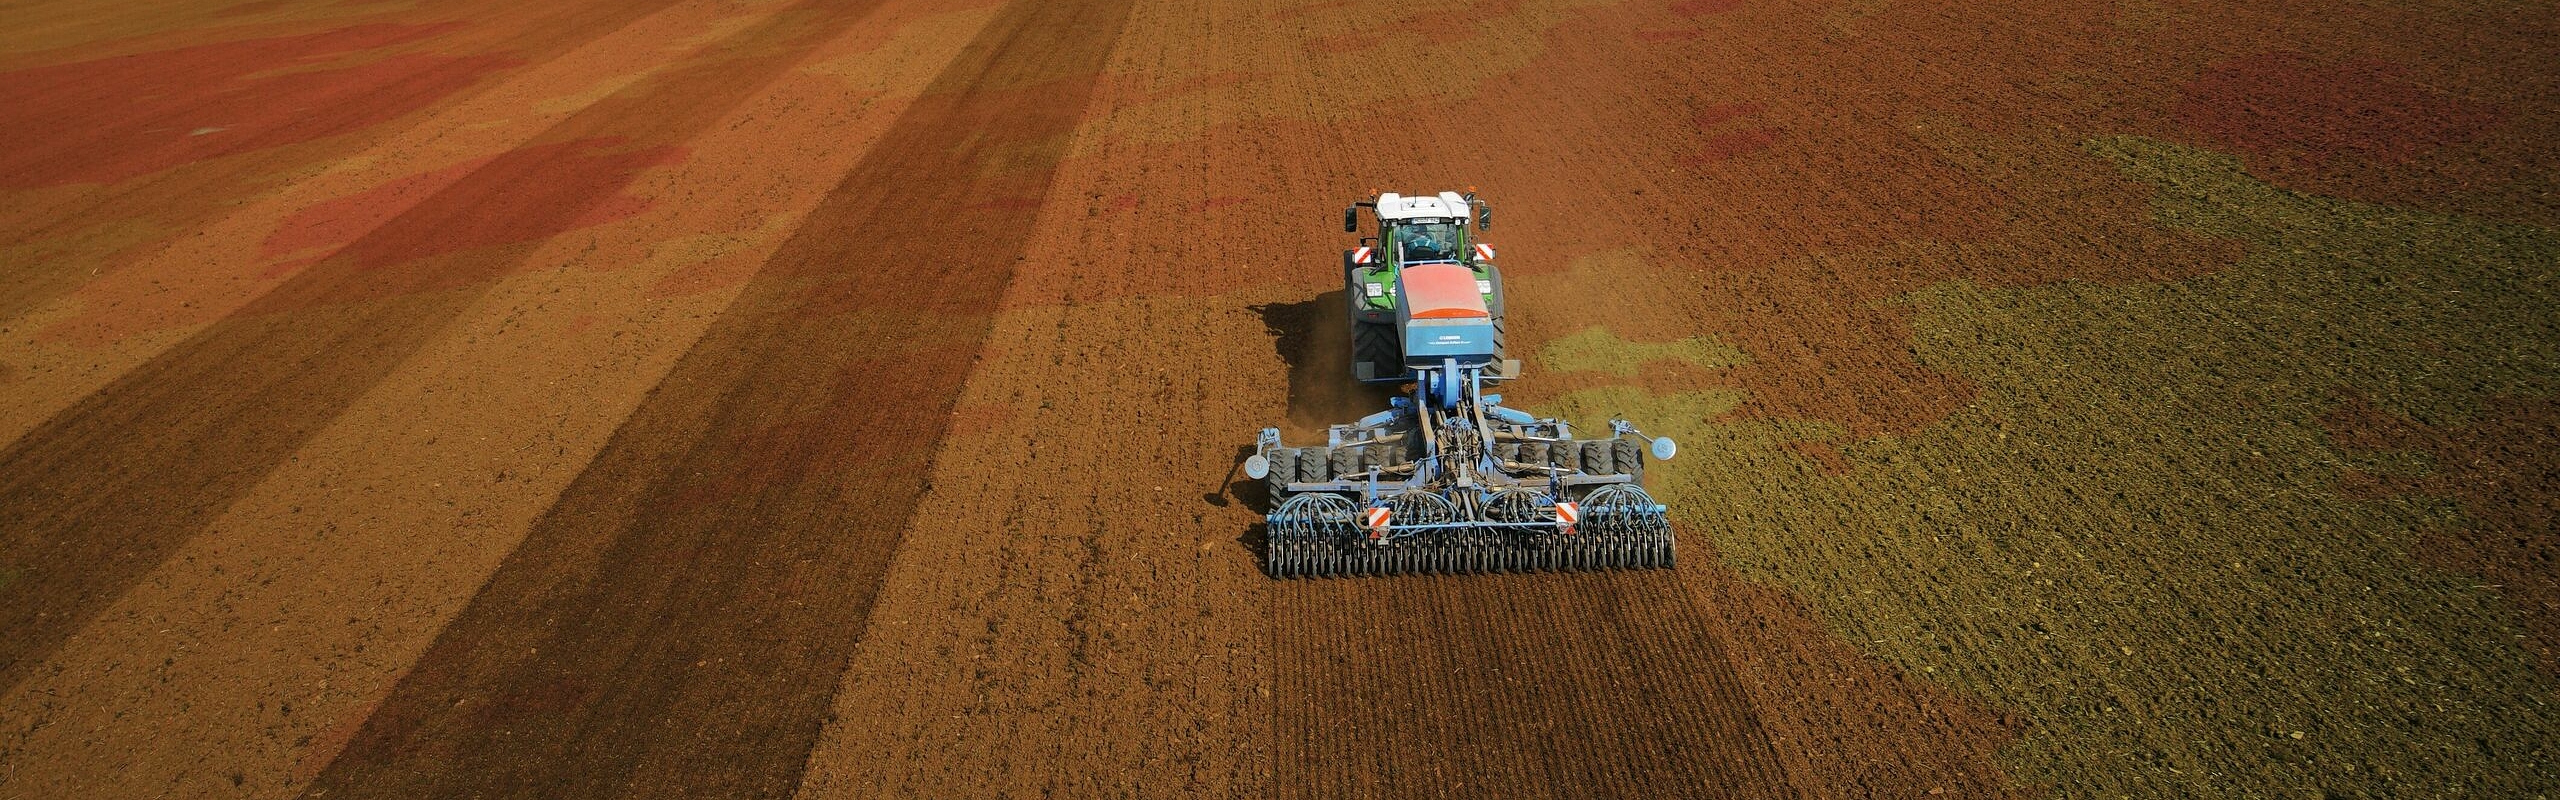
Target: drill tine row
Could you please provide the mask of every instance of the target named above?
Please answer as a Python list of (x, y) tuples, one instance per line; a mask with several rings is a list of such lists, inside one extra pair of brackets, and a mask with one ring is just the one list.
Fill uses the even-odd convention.
[(1677, 545), (1667, 522), (1657, 512), (1649, 515), (1599, 514), (1587, 517), (1576, 533), (1528, 536), (1492, 529), (1467, 529), (1406, 536), (1391, 542), (1372, 542), (1343, 527), (1273, 524), (1267, 550), (1267, 568), (1273, 577), (1327, 577), (1591, 571), (1674, 567)]

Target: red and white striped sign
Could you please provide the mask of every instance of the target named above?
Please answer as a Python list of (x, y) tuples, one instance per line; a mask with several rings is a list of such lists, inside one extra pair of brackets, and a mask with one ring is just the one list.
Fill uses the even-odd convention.
[(1495, 250), (1488, 244), (1484, 244), (1480, 243), (1473, 246), (1476, 252), (1481, 260), (1492, 260), (1495, 256)]
[(1579, 518), (1578, 504), (1573, 502), (1560, 502), (1555, 505), (1559, 526), (1564, 532), (1569, 534), (1573, 532)]
[(1389, 527), (1390, 519), (1390, 510), (1383, 507), (1367, 509), (1364, 515), (1364, 527), (1369, 531), (1371, 538), (1382, 538)]
[(1354, 263), (1361, 264), (1365, 264), (1372, 263), (1374, 252), (1373, 248), (1364, 246), (1355, 249), (1352, 259)]

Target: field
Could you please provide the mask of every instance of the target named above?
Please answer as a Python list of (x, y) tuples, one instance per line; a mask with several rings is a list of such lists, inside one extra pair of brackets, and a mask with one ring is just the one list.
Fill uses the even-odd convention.
[[(2544, 797), (2560, 790), (2560, 10), (2546, 0), (2311, 3), (2214, 0), (1064, 0), (28, 1), (0, 5), (0, 799), (170, 797)], [(1347, 380), (1337, 215), (1372, 192), (1473, 188), (1496, 204), (1520, 405), (1591, 427), (1617, 413), (1682, 442), (1646, 479), (1677, 517), (1680, 569), (1600, 574), (1273, 581), (1256, 564), (1264, 495), (1236, 466), (1266, 424), (1302, 438), (1380, 402)]]

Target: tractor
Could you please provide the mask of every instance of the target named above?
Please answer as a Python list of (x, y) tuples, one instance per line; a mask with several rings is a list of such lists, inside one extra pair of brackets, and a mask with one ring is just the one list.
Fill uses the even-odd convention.
[(1471, 237), (1491, 227), (1491, 207), (1471, 192), (1408, 196), (1386, 192), (1344, 209), (1345, 232), (1359, 233), (1362, 209), (1369, 209), (1379, 228), (1343, 255), (1354, 381), (1399, 386), (1388, 407), (1352, 423), (1330, 425), (1323, 445), (1288, 446), (1278, 428), (1263, 428), (1245, 465), (1247, 475), (1263, 481), (1270, 497), (1263, 564), (1274, 578), (1669, 568), (1677, 553), (1666, 510), (1641, 487), (1647, 459), (1669, 460), (1678, 450), (1672, 439), (1647, 436), (1623, 419), (1611, 420), (1607, 437), (1581, 439), (1569, 423), (1505, 407), (1490, 388), (1521, 375), (1521, 364), (1504, 351), (1503, 290), (1494, 248)]

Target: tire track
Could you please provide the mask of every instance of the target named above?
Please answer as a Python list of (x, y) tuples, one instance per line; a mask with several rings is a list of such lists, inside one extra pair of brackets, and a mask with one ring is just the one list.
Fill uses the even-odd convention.
[(0, 567), (16, 577), (1, 590), (0, 687), (14, 686), (93, 614), (151, 568), (483, 294), (496, 278), (522, 267), (533, 244), (512, 244), (436, 257), (418, 257), (452, 234), (519, 229), (538, 233), (494, 240), (524, 242), (615, 199), (643, 168), (681, 155), (676, 148), (821, 43), (860, 20), (874, 2), (834, 3), (809, 0), (700, 51), (688, 62), (577, 112), (525, 147), (494, 160), (227, 318), (113, 382), (12, 443), (0, 459)]
[(1291, 653), (1299, 669), (1279, 669), (1277, 787), (1291, 797), (1791, 797), (1797, 795), (1725, 651), (1725, 640), (1672, 575), (1665, 573), (1601, 574), (1288, 582), (1279, 591), (1274, 613), (1275, 653)]
[(754, 278), (736, 302), (623, 427), (310, 790), (308, 797), (657, 794), (779, 797), (795, 787), (933, 454), (1062, 154), (1129, 8), (1127, 2), (1053, 3), (1023, 1), (1004, 8)]

